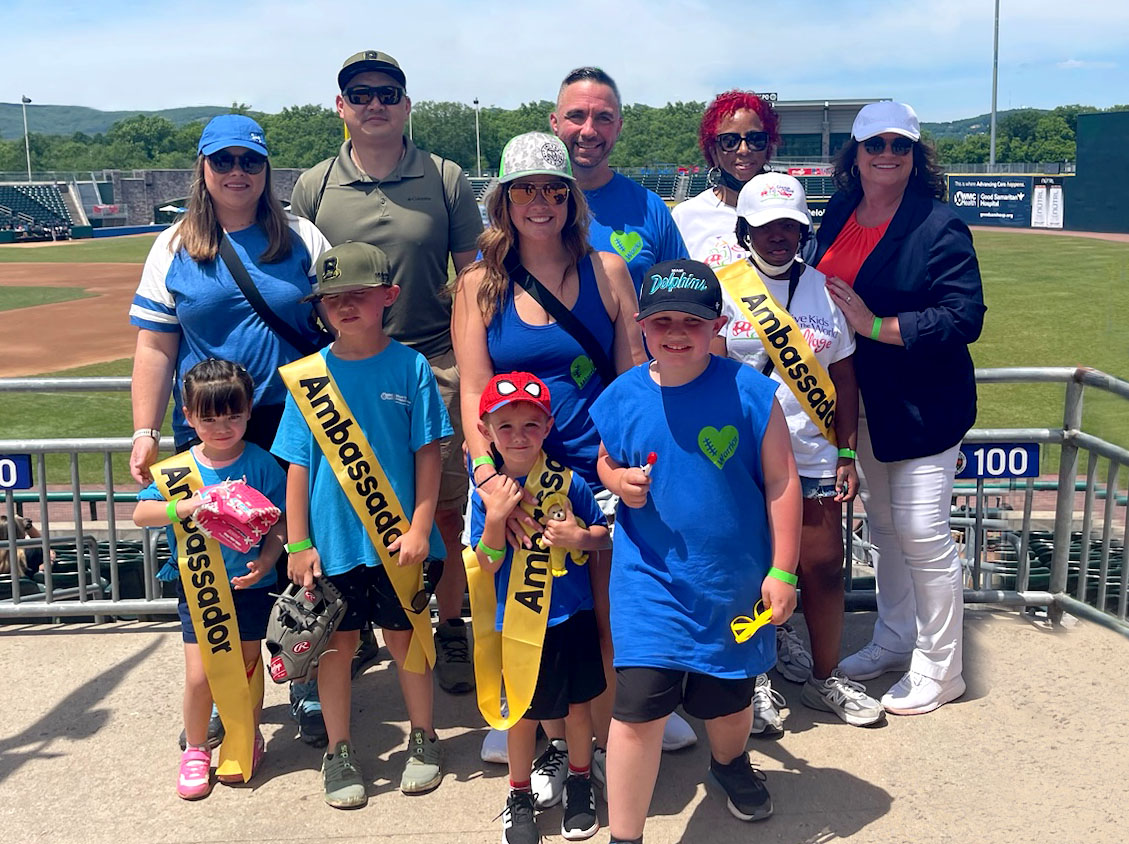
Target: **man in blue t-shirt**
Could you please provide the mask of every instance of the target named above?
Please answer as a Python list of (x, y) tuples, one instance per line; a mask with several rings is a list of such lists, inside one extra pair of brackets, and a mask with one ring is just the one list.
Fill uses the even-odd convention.
[(563, 141), (569, 152), (573, 173), (588, 202), (592, 215), (588, 238), (594, 249), (618, 254), (626, 261), (638, 293), (644, 271), (656, 263), (686, 257), (688, 253), (667, 206), (659, 196), (610, 168), (609, 157), (623, 128), (620, 96), (614, 80), (600, 68), (582, 67), (571, 71), (561, 83), (555, 111), (550, 115), (551, 130)]

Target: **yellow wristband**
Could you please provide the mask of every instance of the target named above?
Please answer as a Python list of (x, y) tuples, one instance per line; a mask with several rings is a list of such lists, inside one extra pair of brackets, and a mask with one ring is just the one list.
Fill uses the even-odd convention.
[(768, 570), (767, 576), (772, 577), (788, 584), (795, 586), (798, 582), (798, 578), (795, 574), (773, 567)]

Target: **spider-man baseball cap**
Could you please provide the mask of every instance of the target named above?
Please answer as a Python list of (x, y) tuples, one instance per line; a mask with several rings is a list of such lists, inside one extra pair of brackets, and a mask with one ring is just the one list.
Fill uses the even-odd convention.
[(528, 372), (514, 372), (506, 374), (496, 375), (489, 381), (480, 398), (479, 409), (480, 419), (504, 406), (516, 402), (528, 402), (540, 407), (547, 415), (551, 416), (550, 392), (548, 388), (540, 379)]

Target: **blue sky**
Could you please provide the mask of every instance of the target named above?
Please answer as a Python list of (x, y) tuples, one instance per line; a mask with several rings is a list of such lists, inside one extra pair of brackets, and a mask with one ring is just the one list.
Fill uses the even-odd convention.
[[(358, 49), (382, 49), (398, 58), (407, 75), (409, 92), (415, 100), (450, 100), (511, 107), (530, 100), (553, 99), (561, 77), (574, 66), (597, 63), (615, 77), (626, 101), (660, 105), (670, 101), (706, 100), (730, 86), (777, 92), (782, 100), (891, 97), (911, 103), (924, 121), (954, 120), (990, 110), (993, 0), (768, 0), (615, 0), (569, 0), (550, 3), (417, 0), (405, 3), (290, 0), (197, 0), (193, 3), (114, 0), (90, 3), (0, 0), (0, 16), (7, 38), (0, 101), (17, 102), (23, 93), (37, 103), (81, 105), (110, 110), (246, 103), (265, 112), (304, 103), (332, 104), (336, 72), (345, 57)], [(1102, 107), (1129, 102), (1129, 3), (1124, 0), (1000, 0), (999, 108), (1042, 107), (1078, 102)]]

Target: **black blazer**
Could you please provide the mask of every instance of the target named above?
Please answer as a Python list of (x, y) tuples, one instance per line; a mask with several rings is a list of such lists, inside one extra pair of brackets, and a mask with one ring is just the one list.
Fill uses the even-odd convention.
[[(980, 336), (985, 309), (980, 273), (969, 229), (946, 204), (925, 195), (907, 192), (881, 240), (861, 266), (853, 288), (877, 317), (898, 316), (904, 346), (879, 343), (862, 334), (856, 335), (855, 367), (875, 455), (883, 463), (937, 454), (960, 442), (976, 418), (976, 391), (973, 365), (967, 346)], [(838, 191), (829, 202), (817, 236), (817, 248), (813, 265), (817, 265), (861, 199), (863, 193)]]

